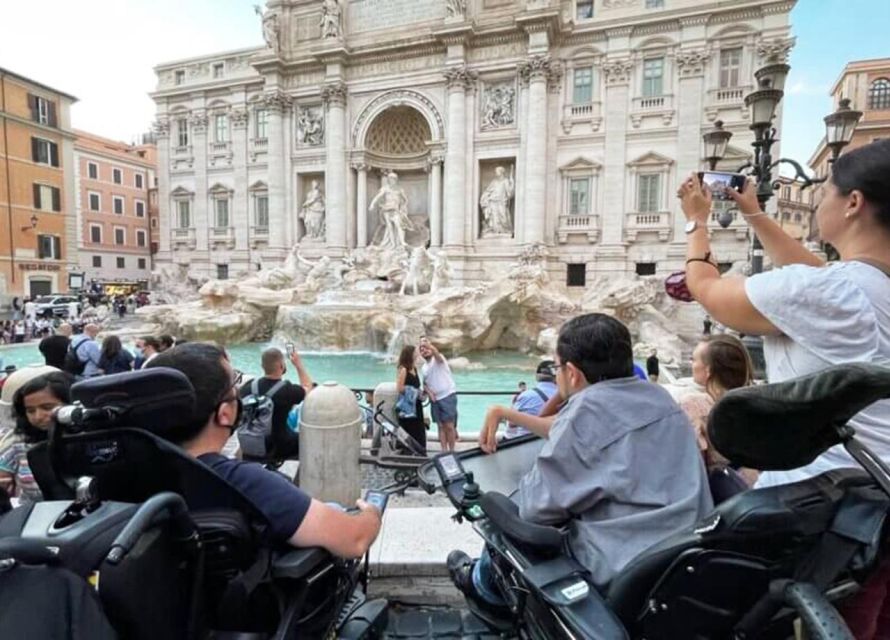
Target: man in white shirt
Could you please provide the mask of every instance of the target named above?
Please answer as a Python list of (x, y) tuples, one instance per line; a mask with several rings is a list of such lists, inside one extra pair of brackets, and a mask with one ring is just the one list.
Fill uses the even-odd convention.
[(453, 451), (457, 440), (457, 392), (455, 383), (447, 361), (427, 337), (422, 337), (419, 344), (419, 351), (425, 362), (421, 369), (424, 382), (424, 390), (430, 398), (432, 416), (438, 427), (440, 444), (443, 451)]

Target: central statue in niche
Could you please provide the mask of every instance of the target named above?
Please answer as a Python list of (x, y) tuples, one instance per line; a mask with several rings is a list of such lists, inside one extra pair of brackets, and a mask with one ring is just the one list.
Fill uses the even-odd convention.
[(406, 246), (405, 233), (415, 229), (408, 215), (408, 199), (403, 189), (399, 186), (397, 173), (391, 172), (385, 176), (380, 189), (368, 207), (371, 213), (376, 209), (384, 228), (384, 233), (380, 243), (380, 247), (396, 249), (402, 249)]

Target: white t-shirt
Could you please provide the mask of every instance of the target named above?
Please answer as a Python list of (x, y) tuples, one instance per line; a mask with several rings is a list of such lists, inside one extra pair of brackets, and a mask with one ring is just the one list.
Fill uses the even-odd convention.
[[(850, 362), (865, 362), (890, 367), (890, 278), (876, 267), (853, 261), (836, 263), (823, 267), (792, 265), (750, 277), (746, 282), (746, 292), (753, 305), (784, 334), (764, 337), (764, 351), (769, 382), (779, 382), (816, 372), (830, 366)], [(890, 399), (872, 405), (855, 416), (849, 423), (856, 429), (858, 438), (884, 461), (890, 463)], [(764, 472), (755, 486), (761, 487), (788, 483), (811, 477), (833, 468), (860, 466), (841, 446), (835, 446), (806, 467), (784, 472)]]
[(424, 383), (429, 390), (434, 394), (436, 401), (441, 400), (457, 392), (455, 383), (449, 366), (446, 360), (441, 362), (434, 357), (422, 365), (421, 371)]

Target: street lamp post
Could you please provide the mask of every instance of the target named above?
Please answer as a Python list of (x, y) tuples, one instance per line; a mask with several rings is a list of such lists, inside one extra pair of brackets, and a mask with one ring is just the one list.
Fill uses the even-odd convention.
[[(770, 60), (767, 65), (756, 71), (757, 89), (745, 97), (745, 105), (751, 110), (751, 128), (756, 139), (751, 143), (754, 150), (753, 159), (739, 168), (739, 172), (745, 172), (755, 180), (758, 200), (763, 211), (778, 185), (773, 179), (773, 170), (780, 164), (790, 165), (795, 171), (794, 179), (803, 181), (802, 189), (823, 181), (827, 178), (810, 178), (799, 163), (793, 159), (783, 158), (773, 161), (771, 148), (779, 139), (773, 123), (778, 106), (784, 95), (783, 88), (791, 66)], [(849, 142), (862, 113), (851, 108), (849, 99), (841, 99), (837, 110), (824, 118), (826, 129), (826, 145), (830, 148), (833, 162)], [(714, 129), (704, 133), (705, 159), (712, 170), (723, 156), (732, 133), (724, 130), (722, 121), (716, 121)], [(763, 245), (754, 232), (751, 247), (751, 273), (760, 273), (763, 269)], [(721, 216), (719, 222), (725, 229), (732, 221), (732, 216)]]

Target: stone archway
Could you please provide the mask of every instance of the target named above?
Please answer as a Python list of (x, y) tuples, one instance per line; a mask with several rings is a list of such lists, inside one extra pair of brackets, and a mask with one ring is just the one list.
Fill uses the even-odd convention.
[(437, 146), (435, 142), (441, 130), (437, 121), (410, 100), (382, 101), (377, 106), (369, 105), (362, 114), (368, 119), (356, 123), (355, 133), (358, 142), (353, 165), (357, 172), (357, 245), (362, 246), (379, 242), (382, 231), (381, 219), (367, 208), (380, 189), (386, 175), (393, 173), (397, 174), (398, 185), (404, 192), (407, 199), (407, 213), (416, 230), (408, 233), (407, 242), (413, 246), (423, 246), (431, 239), (436, 240), (441, 222), (441, 167), (432, 159)]

